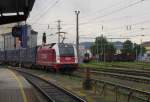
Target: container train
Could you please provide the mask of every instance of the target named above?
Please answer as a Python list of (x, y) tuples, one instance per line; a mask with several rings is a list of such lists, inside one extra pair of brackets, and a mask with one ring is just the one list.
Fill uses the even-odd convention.
[(39, 67), (44, 69), (51, 70), (55, 71), (72, 72), (78, 68), (78, 64), (77, 53), (75, 46), (71, 44), (64, 43), (56, 44), (58, 43), (54, 43), (43, 46), (39, 46), (31, 48), (19, 49), (12, 50), (0, 51), (0, 61), (1, 63), (5, 63), (17, 66), (17, 65), (21, 64), (21, 66), (23, 66), (33, 68), (31, 67), (39, 68)]

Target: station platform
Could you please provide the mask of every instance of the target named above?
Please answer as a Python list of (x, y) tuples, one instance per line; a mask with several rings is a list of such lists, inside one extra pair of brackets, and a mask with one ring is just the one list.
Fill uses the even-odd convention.
[(40, 102), (37, 95), (34, 92), (34, 88), (20, 75), (16, 72), (14, 72), (8, 69), (0, 68), (0, 102)]

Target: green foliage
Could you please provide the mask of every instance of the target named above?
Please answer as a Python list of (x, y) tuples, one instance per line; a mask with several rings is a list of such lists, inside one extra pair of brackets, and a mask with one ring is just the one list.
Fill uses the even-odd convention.
[[(116, 51), (116, 49), (113, 44), (107, 41), (106, 37), (102, 36), (98, 37), (97, 37), (95, 41), (95, 42), (91, 48), (91, 51), (93, 55), (104, 55), (104, 51), (105, 53), (105, 55), (114, 55)], [(143, 55), (146, 51), (146, 49), (142, 46), (135, 43), (133, 45), (132, 41), (128, 40), (126, 40), (123, 44), (123, 49), (121, 50), (122, 54), (127, 55), (138, 55), (142, 54)]]
[(142, 46), (137, 44), (134, 44), (134, 49), (133, 50), (134, 54), (138, 55), (142, 54), (143, 55), (146, 51), (145, 47)]
[(133, 44), (130, 40), (126, 40), (123, 44), (122, 54), (129, 55), (138, 55), (142, 54), (143, 55), (146, 51), (145, 47), (142, 46), (135, 43)]
[(116, 49), (112, 43), (108, 43), (106, 47), (106, 52), (108, 55), (112, 55), (116, 53)]
[(123, 44), (123, 49), (121, 50), (122, 54), (127, 55), (132, 55), (133, 53), (133, 44), (130, 40), (126, 40)]
[(113, 44), (108, 42), (106, 38), (107, 37), (99, 36), (101, 37), (97, 37), (95, 41), (95, 42), (91, 48), (91, 50), (93, 54), (94, 55), (98, 54), (99, 55), (103, 55), (105, 51), (106, 56), (108, 54), (115, 54), (116, 50)]

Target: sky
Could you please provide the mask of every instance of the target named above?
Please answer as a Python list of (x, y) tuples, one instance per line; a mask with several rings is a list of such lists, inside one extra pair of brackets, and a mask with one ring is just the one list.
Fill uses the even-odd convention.
[[(34, 30), (38, 32), (38, 44), (41, 44), (42, 35), (45, 31), (47, 35), (47, 42), (50, 43), (57, 42), (58, 35), (56, 34), (58, 25), (57, 21), (60, 20), (62, 21), (61, 24), (62, 29), (60, 30), (63, 32), (67, 32), (65, 42), (71, 43), (75, 43), (76, 39), (76, 16), (74, 11), (78, 10), (80, 11), (79, 18), (79, 30), (80, 42), (89, 41), (94, 41), (94, 38), (102, 35), (107, 37), (110, 42), (112, 37), (114, 42), (119, 40), (122, 41), (129, 39), (133, 41), (134, 42), (139, 43), (150, 40), (150, 0), (35, 0), (35, 3), (32, 11), (27, 21), (27, 23), (31, 25)], [(102, 28), (103, 25), (103, 30)], [(140, 35), (145, 35), (143, 36)]]

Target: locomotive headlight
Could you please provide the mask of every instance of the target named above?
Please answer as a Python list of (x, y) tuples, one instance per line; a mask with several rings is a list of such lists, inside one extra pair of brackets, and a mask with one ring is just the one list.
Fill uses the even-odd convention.
[(78, 63), (78, 59), (79, 58), (75, 57), (75, 63)]
[(60, 63), (60, 57), (57, 57), (57, 62)]

